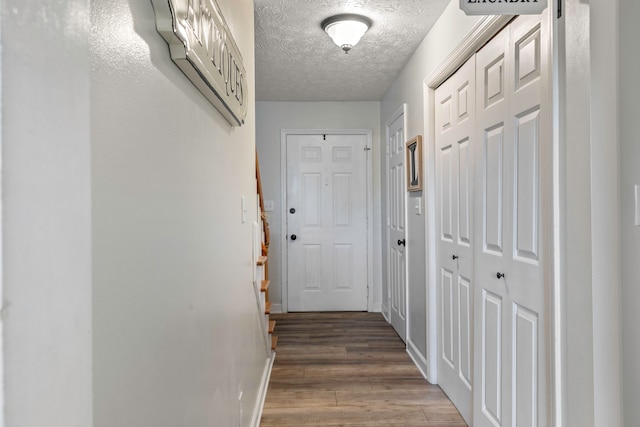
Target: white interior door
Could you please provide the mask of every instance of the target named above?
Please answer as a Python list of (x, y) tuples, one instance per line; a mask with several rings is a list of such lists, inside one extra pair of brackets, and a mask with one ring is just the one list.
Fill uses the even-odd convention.
[(549, 261), (547, 255), (550, 204), (549, 179), (551, 175), (549, 109), (548, 16), (519, 17), (482, 49), (477, 55), (477, 73), (478, 91), (476, 112), (478, 141), (476, 187), (477, 200), (476, 239), (479, 243), (475, 249), (476, 269), (475, 280), (478, 290), (476, 294), (474, 426), (547, 426), (548, 365), (546, 333), (548, 316), (545, 310), (545, 270)]
[(404, 163), (405, 157), (404, 113), (395, 119), (388, 127), (387, 181), (387, 217), (388, 243), (387, 252), (388, 256), (389, 316), (391, 324), (403, 341), (406, 341), (406, 309), (407, 305), (406, 286), (406, 250), (405, 203), (406, 188), (405, 184), (406, 176)]
[(473, 350), (473, 247), (475, 243), (473, 233), (473, 169), (475, 141), (474, 137), (475, 125), (474, 117), (475, 105), (475, 57), (473, 57), (435, 91), (436, 176), (438, 216), (438, 267), (437, 271), (438, 285), (437, 291), (439, 314), (438, 342), (439, 346), (438, 383), (455, 405), (467, 422), (471, 423), (472, 416)]
[(288, 135), (286, 140), (287, 154), (287, 214), (288, 258), (288, 311), (366, 311), (367, 305), (367, 134), (342, 135), (313, 135)]

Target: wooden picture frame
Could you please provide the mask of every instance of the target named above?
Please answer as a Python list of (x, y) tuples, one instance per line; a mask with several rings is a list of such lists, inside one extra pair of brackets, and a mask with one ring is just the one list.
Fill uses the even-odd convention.
[(422, 136), (419, 135), (405, 143), (406, 159), (406, 177), (407, 191), (411, 192), (414, 191), (422, 191), (423, 186), (422, 147)]

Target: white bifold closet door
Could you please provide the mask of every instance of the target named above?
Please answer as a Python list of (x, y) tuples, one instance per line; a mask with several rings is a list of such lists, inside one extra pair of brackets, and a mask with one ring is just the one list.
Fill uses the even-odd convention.
[(475, 57), (472, 58), (435, 91), (436, 157), (438, 224), (438, 283), (437, 290), (439, 314), (439, 340), (438, 383), (458, 409), (467, 422), (471, 423), (472, 416), (473, 348), (473, 258), (474, 190), (473, 177), (474, 147), (477, 143), (474, 138), (475, 84)]
[(551, 155), (548, 16), (546, 11), (542, 16), (519, 17), (476, 54), (476, 138), (479, 148), (476, 152), (475, 303), (475, 352), (473, 425), (477, 427), (490, 426), (547, 426), (548, 374), (548, 328), (549, 314), (545, 309), (548, 297), (549, 259), (551, 196)]

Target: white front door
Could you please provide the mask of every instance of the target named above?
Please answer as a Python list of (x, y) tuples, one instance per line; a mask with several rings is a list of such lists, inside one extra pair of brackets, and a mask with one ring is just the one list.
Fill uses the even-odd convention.
[(475, 57), (473, 57), (435, 91), (436, 178), (438, 215), (438, 259), (437, 263), (439, 323), (438, 334), (439, 341), (438, 383), (456, 406), (468, 424), (472, 419), (473, 347), (473, 247), (475, 243), (473, 233), (473, 166), (476, 141), (474, 137), (475, 123)]
[(406, 176), (404, 164), (405, 158), (404, 114), (400, 114), (387, 128), (388, 138), (387, 145), (388, 149), (387, 160), (388, 167), (387, 176), (387, 227), (388, 245), (387, 249), (388, 259), (388, 289), (389, 319), (391, 324), (404, 342), (406, 338), (406, 241), (405, 214)]
[(337, 135), (333, 134), (301, 135), (289, 134), (286, 139), (287, 159), (287, 204), (288, 268), (288, 311), (367, 311), (367, 232), (368, 228), (367, 211), (367, 146), (368, 138), (366, 134)]
[(543, 16), (519, 17), (477, 53), (477, 72), (476, 137), (478, 144), (476, 170), (476, 242), (475, 355), (474, 426), (547, 426), (548, 372), (548, 314), (545, 309), (546, 294), (545, 279), (549, 266), (550, 198), (551, 166), (550, 161), (549, 50), (547, 10)]

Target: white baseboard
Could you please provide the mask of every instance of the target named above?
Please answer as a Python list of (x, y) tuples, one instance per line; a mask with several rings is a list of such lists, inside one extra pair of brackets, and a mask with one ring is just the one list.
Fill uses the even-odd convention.
[[(271, 313), (277, 314), (278, 313), (283, 313), (283, 305), (280, 303), (273, 303), (272, 306)], [(371, 312), (377, 313), (381, 311), (384, 315), (384, 311), (382, 309), (382, 304), (380, 303), (374, 303)]]
[(385, 319), (388, 323), (392, 323), (390, 321), (389, 315), (389, 311), (387, 307), (386, 306), (382, 306), (384, 307), (381, 307), (381, 312), (383, 315)]
[(258, 395), (257, 398), (254, 413), (251, 422), (250, 427), (259, 427), (266, 398), (271, 374), (276, 355), (276, 353), (272, 351), (272, 356), (266, 361)]
[(429, 381), (427, 373), (427, 361), (425, 357), (421, 354), (412, 342), (408, 338), (407, 343), (407, 352), (414, 363), (421, 373), (425, 380)]

